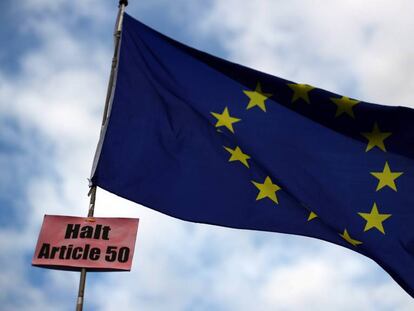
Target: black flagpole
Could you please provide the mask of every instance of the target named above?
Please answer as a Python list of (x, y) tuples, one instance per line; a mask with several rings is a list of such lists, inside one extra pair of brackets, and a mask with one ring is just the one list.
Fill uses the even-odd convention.
[[(120, 0), (114, 35), (115, 41), (114, 54), (113, 54), (111, 70), (108, 85), (103, 116), (102, 123), (102, 129), (105, 125), (108, 117), (109, 107), (110, 102), (114, 88), (115, 76), (118, 63), (118, 58), (120, 42), (122, 26), (122, 22), (125, 9), (128, 4), (128, 0)], [(81, 270), (79, 286), (77, 301), (76, 306), (76, 311), (82, 311), (83, 309), (84, 297), (87, 269), (83, 267)], [(94, 217), (94, 212), (97, 186), (92, 185), (88, 194), (90, 196), (90, 200), (88, 212), (88, 218)]]

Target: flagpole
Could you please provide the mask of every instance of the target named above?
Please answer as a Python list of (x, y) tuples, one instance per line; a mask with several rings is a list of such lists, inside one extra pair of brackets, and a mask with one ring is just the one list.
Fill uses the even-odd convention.
[[(128, 5), (128, 0), (120, 0), (119, 3), (115, 31), (114, 33), (115, 43), (110, 75), (107, 90), (103, 115), (101, 127), (101, 132), (104, 127), (108, 118), (109, 106), (114, 88), (115, 76), (118, 62), (119, 50), (121, 35), (123, 15), (124, 15), (126, 6)], [(84, 296), (87, 271), (85, 267), (81, 269), (77, 301), (76, 306), (76, 311), (83, 311)], [(90, 199), (87, 218), (94, 217), (95, 202), (96, 198), (96, 193), (97, 189), (96, 185), (91, 185), (88, 195)]]

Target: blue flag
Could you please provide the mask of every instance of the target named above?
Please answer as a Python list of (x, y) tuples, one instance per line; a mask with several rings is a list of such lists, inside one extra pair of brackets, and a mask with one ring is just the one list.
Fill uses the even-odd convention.
[(105, 127), (92, 176), (92, 183), (115, 194), (166, 214), (184, 220), (236, 228), (288, 233), (318, 238), (346, 247), (371, 258), (386, 270), (410, 295), (414, 296), (414, 112), (410, 108), (381, 106), (339, 95), (305, 84), (298, 84), (226, 61), (183, 45), (151, 29), (125, 14), (116, 84), (109, 118)]

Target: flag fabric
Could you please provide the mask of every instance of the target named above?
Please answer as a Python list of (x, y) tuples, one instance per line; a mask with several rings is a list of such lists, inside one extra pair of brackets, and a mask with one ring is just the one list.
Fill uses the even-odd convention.
[(102, 135), (91, 179), (92, 184), (120, 196), (179, 219), (234, 228), (261, 230), (309, 236), (341, 245), (371, 258), (387, 271), (410, 295), (414, 296), (414, 111), (408, 108), (382, 106), (339, 95), (305, 84), (298, 84), (229, 62), (181, 44), (151, 29), (126, 14), (124, 18), (117, 77), (110, 113)]

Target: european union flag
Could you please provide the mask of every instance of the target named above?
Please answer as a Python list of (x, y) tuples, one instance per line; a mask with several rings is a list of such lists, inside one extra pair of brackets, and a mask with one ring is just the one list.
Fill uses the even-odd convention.
[(196, 50), (172, 40), (125, 15), (116, 84), (110, 114), (103, 133), (92, 177), (92, 183), (115, 194), (180, 219), (235, 228), (260, 230), (310, 236), (344, 246), (371, 258), (384, 268), (410, 295), (414, 295), (414, 111), (408, 108), (381, 106), (325, 91), (306, 84), (298, 84), (235, 64)]

